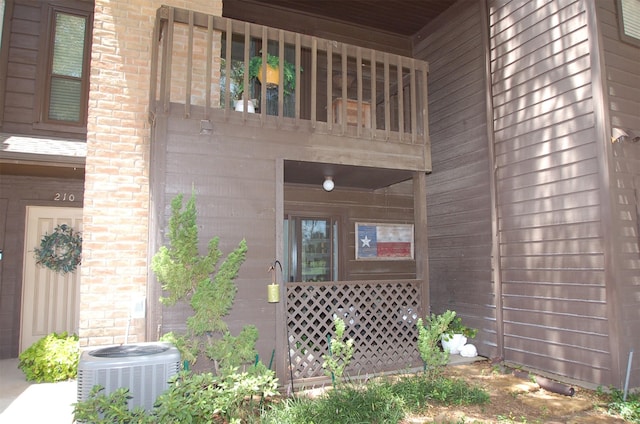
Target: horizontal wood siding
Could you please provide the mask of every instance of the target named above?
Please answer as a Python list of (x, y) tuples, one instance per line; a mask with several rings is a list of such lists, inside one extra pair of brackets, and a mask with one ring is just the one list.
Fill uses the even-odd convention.
[(415, 39), (415, 56), (429, 62), (430, 68), (428, 84), (430, 133), (433, 170), (427, 177), (427, 213), (431, 309), (438, 314), (448, 309), (455, 310), (467, 325), (480, 330), (474, 342), (480, 354), (491, 357), (497, 355), (496, 340), (495, 302), (491, 263), (492, 241), (491, 232), (490, 159), (487, 127), (485, 60), (484, 38), (482, 21), (484, 14), (479, 2), (461, 1), (442, 15), (434, 25), (426, 27)]
[[(3, 254), (0, 283), (0, 359), (15, 358), (19, 355), (20, 318), (22, 291), (23, 258), (25, 227), (26, 206), (77, 207), (82, 208), (83, 202), (84, 184), (82, 180), (72, 179), (46, 178), (6, 175), (0, 176), (0, 223), (4, 228), (4, 233), (0, 230)], [(55, 201), (55, 192), (64, 192), (68, 194), (73, 194), (74, 202)]]
[(38, 61), (38, 54), (40, 39), (41, 21), (41, 6), (40, 2), (27, 1), (14, 3), (12, 21), (4, 21), (9, 22), (11, 33), (9, 40), (3, 40), (3, 44), (8, 45), (8, 62), (0, 66), (6, 66), (6, 79), (5, 86), (0, 88), (5, 91), (4, 95), (2, 131), (26, 134), (32, 133), (33, 114), (36, 86), (36, 72)]
[[(247, 241), (248, 249), (247, 258), (240, 270), (236, 285), (238, 289), (234, 305), (226, 321), (235, 336), (245, 324), (255, 324), (259, 332), (258, 350), (264, 362), (274, 348), (275, 326), (275, 308), (266, 301), (267, 285), (271, 280), (266, 268), (276, 260), (275, 241), (275, 190), (276, 160), (270, 155), (261, 155), (265, 150), (264, 140), (240, 138), (229, 135), (213, 137), (199, 135), (199, 120), (185, 120), (178, 112), (175, 119), (159, 122), (159, 126), (167, 125), (165, 163), (157, 162), (153, 173), (159, 180), (154, 180), (154, 186), (163, 188), (164, 192), (154, 194), (166, 200), (166, 204), (157, 206), (163, 208), (158, 225), (161, 232), (166, 231), (170, 212), (169, 203), (176, 195), (183, 193), (187, 199), (193, 190), (196, 196), (200, 248), (203, 253), (210, 239), (219, 236), (223, 258), (236, 247), (243, 238)], [(188, 305), (163, 308), (161, 333), (183, 330), (187, 316), (193, 313)]]
[(600, 182), (591, 79), (592, 75), (586, 10), (582, 0), (559, 0), (547, 2), (490, 1), (491, 58), (501, 273), (504, 309), (505, 359), (570, 378), (606, 384), (612, 383), (607, 299), (600, 205)]
[[(276, 225), (285, 218), (275, 214), (282, 206), (276, 203), (278, 162), (282, 159), (314, 161), (315, 156), (304, 143), (292, 145), (298, 134), (285, 131), (274, 131), (215, 122), (212, 135), (200, 135), (200, 118), (185, 119), (182, 106), (172, 104), (169, 115), (158, 115), (154, 125), (151, 178), (152, 184), (153, 214), (158, 217), (155, 230), (158, 245), (165, 244), (170, 211), (169, 202), (179, 193), (190, 194), (193, 189), (196, 194), (200, 247), (203, 252), (212, 237), (219, 236), (221, 250), (227, 255), (243, 237), (248, 243), (247, 259), (240, 270), (236, 300), (227, 321), (234, 335), (245, 324), (256, 324), (260, 334), (258, 348), (261, 358), (268, 358), (275, 347), (276, 308), (266, 300), (267, 284), (272, 281), (267, 269), (278, 258)], [(284, 189), (285, 213), (327, 210), (343, 216), (343, 242), (346, 265), (344, 273), (349, 279), (376, 278), (401, 279), (415, 279), (415, 261), (374, 261), (366, 264), (354, 261), (354, 222), (363, 221), (413, 223), (413, 194), (404, 184), (373, 192), (335, 188), (330, 194), (316, 187), (286, 185)], [(186, 304), (172, 308), (163, 307), (161, 317), (155, 317), (161, 327), (160, 333), (184, 330), (186, 317), (192, 313)], [(194, 117), (203, 111), (194, 106)], [(285, 356), (277, 357), (277, 363), (284, 363)]]
[[(616, 229), (617, 238), (614, 246), (613, 265), (617, 272), (617, 279), (610, 283), (616, 285), (615, 289), (618, 294), (616, 309), (619, 314), (619, 357), (621, 381), (626, 372), (629, 352), (633, 349), (636, 355), (632, 364), (629, 387), (640, 387), (640, 359), (636, 358), (640, 350), (640, 270), (640, 143), (626, 141), (612, 144), (611, 164), (610, 168), (614, 173), (611, 186), (614, 212), (612, 227)], [(618, 26), (616, 2), (612, 0), (600, 0), (596, 2), (599, 27), (603, 43), (607, 101), (610, 126), (635, 130), (636, 135), (640, 135), (640, 48), (620, 41)]]

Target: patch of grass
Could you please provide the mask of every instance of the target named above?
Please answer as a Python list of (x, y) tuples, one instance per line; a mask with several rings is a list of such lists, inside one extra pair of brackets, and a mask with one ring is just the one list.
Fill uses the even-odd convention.
[(412, 376), (406, 377), (396, 382), (391, 386), (391, 390), (398, 396), (404, 400), (407, 411), (415, 413), (424, 410), (429, 402), (436, 402), (447, 405), (469, 405), (474, 404), (479, 405), (484, 404), (489, 402), (490, 398), (488, 393), (480, 387), (472, 386), (462, 379), (441, 377), (431, 379), (424, 375), (419, 374)]
[(324, 396), (314, 399), (310, 399), (302, 397), (287, 400), (281, 404), (275, 405), (263, 414), (261, 423), (266, 424), (335, 424), (339, 418), (339, 423), (346, 424), (373, 423), (398, 423), (404, 416), (402, 399), (398, 397), (384, 384), (374, 383), (365, 388), (358, 388), (354, 386), (344, 386), (339, 389), (328, 391)]
[(328, 391), (325, 395), (315, 399), (301, 397), (287, 400), (281, 403), (273, 405), (263, 414), (261, 424), (332, 424), (336, 422), (336, 417), (340, 417), (340, 423), (346, 424), (367, 423), (383, 423), (388, 424), (400, 422), (407, 413), (419, 413), (427, 409), (429, 403), (435, 402), (447, 405), (485, 404), (490, 401), (488, 393), (481, 388), (470, 386), (465, 380), (440, 377), (433, 380), (422, 374), (403, 377), (395, 381), (387, 380), (369, 382), (365, 388), (352, 385), (343, 385), (338, 389)]

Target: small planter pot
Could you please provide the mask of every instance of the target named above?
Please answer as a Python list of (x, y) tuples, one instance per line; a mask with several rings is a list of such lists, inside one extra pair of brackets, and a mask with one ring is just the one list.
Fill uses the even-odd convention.
[(443, 349), (448, 350), (450, 354), (459, 354), (461, 349), (467, 342), (467, 338), (462, 334), (454, 334), (452, 335), (443, 335), (441, 340)]
[[(243, 100), (236, 100), (234, 106), (234, 110), (240, 112), (244, 111), (244, 104)], [(247, 112), (250, 113), (255, 113), (255, 108), (254, 104), (252, 100), (248, 100), (247, 103)]]

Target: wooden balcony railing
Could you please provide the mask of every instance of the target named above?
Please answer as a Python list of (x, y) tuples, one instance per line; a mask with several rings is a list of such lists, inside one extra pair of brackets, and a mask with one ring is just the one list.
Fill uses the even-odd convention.
[[(223, 119), (282, 129), (288, 127), (315, 132), (416, 144), (427, 144), (427, 62), (319, 38), (177, 8), (164, 6), (158, 9), (152, 57), (150, 106), (151, 120), (156, 114), (168, 112), (171, 104), (183, 104), (185, 117), (191, 117), (197, 107), (203, 119)], [(280, 83), (276, 87), (260, 83), (246, 72), (253, 58), (260, 57), (266, 62), (269, 54), (278, 57), (280, 75), (294, 68), (290, 81), (294, 88), (287, 91), (286, 84)], [(243, 87), (240, 112), (236, 111), (230, 95)], [(250, 113), (250, 99), (257, 99), (254, 113)], [(266, 67), (261, 72), (262, 81), (266, 79)]]

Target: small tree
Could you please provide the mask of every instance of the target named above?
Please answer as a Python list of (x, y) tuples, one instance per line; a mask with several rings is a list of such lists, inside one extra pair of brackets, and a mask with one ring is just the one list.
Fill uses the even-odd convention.
[(449, 326), (455, 317), (455, 312), (448, 310), (441, 315), (431, 314), (431, 316), (426, 318), (426, 323), (420, 317), (417, 322), (418, 334), (418, 348), (425, 367), (425, 373), (434, 376), (439, 374), (444, 366), (448, 363), (449, 355), (449, 351), (442, 351), (438, 344), (442, 334)]
[(335, 334), (334, 338), (329, 338), (329, 354), (321, 355), (324, 361), (322, 365), (325, 370), (325, 374), (332, 378), (332, 382), (335, 388), (336, 383), (340, 383), (345, 369), (349, 364), (354, 353), (354, 339), (349, 339), (345, 340), (344, 335), (346, 328), (345, 322), (339, 317), (334, 318)]
[(188, 200), (183, 211), (183, 195), (179, 194), (171, 202), (172, 215), (169, 224), (169, 245), (161, 247), (152, 260), (152, 268), (167, 295), (159, 300), (170, 307), (180, 301), (188, 303), (195, 313), (187, 318), (187, 328), (184, 334), (169, 333), (162, 338), (174, 343), (181, 352), (185, 360), (194, 363), (199, 355), (203, 354), (214, 361), (216, 372), (223, 374), (233, 372), (241, 364), (253, 360), (256, 354), (255, 344), (258, 337), (257, 327), (251, 325), (245, 326), (237, 337), (232, 335), (223, 319), (229, 312), (234, 301), (237, 290), (234, 281), (246, 256), (247, 248), (246, 241), (242, 240), (234, 251), (217, 267), (222, 254), (219, 248), (219, 238), (216, 237), (209, 241), (206, 255), (200, 255), (198, 248), (198, 232), (196, 217), (195, 194)]

